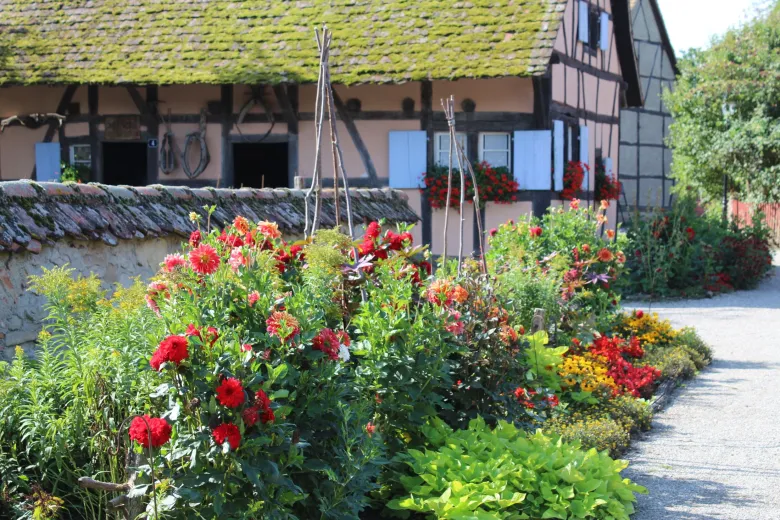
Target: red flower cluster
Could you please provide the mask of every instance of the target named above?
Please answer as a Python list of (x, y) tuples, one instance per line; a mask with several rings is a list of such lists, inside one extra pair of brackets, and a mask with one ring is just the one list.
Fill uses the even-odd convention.
[(246, 426), (249, 427), (253, 426), (259, 420), (264, 424), (275, 421), (275, 416), (273, 411), (271, 408), (271, 402), (266, 393), (260, 388), (255, 395), (255, 404), (252, 406), (245, 409), (242, 413), (242, 417)]
[(543, 232), (542, 228), (538, 226), (533, 226), (529, 228), (529, 232), (530, 236), (535, 238), (541, 236)]
[(537, 408), (540, 405), (551, 408), (559, 405), (560, 404), (558, 396), (554, 394), (538, 399), (537, 396), (541, 396), (534, 389), (527, 390), (521, 387), (517, 387), (514, 392), (515, 397), (521, 405), (529, 409)]
[(232, 378), (227, 378), (216, 388), (217, 400), (224, 406), (230, 408), (235, 408), (241, 405), (245, 401), (244, 389), (241, 383), (238, 379), (230, 377)]
[(172, 429), (170, 425), (167, 421), (161, 418), (153, 418), (148, 415), (138, 416), (131, 421), (129, 429), (129, 438), (147, 449), (149, 446), (149, 438), (151, 432), (151, 445), (156, 448), (161, 446), (168, 442), (171, 436)]
[(589, 166), (585, 163), (578, 161), (570, 161), (565, 168), (563, 181), (564, 185), (564, 188), (561, 193), (561, 197), (565, 200), (572, 200), (576, 198), (578, 193), (581, 189), (585, 177), (589, 172)]
[[(477, 181), (477, 188), (479, 192), (480, 201), (485, 202), (508, 203), (517, 200), (516, 193), (520, 187), (506, 167), (492, 167), (488, 162), (481, 162), (474, 165), (474, 171)], [(447, 185), (449, 169), (445, 167), (435, 167), (424, 175), (423, 180), (425, 187), (421, 191), (426, 194), (433, 208), (444, 208), (447, 203)], [(453, 168), (452, 183), (449, 203), (450, 207), (459, 207), (461, 191), (459, 172)], [(467, 173), (464, 180), (465, 188), (465, 198), (468, 203), (473, 203), (474, 188), (470, 173)]]
[(326, 354), (330, 360), (338, 360), (340, 341), (339, 337), (332, 329), (324, 328), (312, 339), (313, 348)]
[(625, 359), (624, 355), (638, 358), (644, 355), (637, 339), (633, 337), (627, 346), (623, 338), (602, 336), (595, 339), (589, 350), (593, 354), (605, 357), (609, 364), (608, 374), (622, 391), (636, 397), (640, 397), (644, 391), (662, 375), (659, 370), (651, 366), (637, 367)]
[(368, 226), (361, 242), (358, 247), (358, 251), (361, 257), (372, 255), (377, 258), (382, 259), (387, 259), (389, 251), (400, 251), (407, 243), (410, 247), (414, 241), (411, 232), (397, 233), (389, 229), (380, 240), (381, 226), (376, 222), (371, 222)]
[(187, 337), (179, 335), (170, 335), (163, 340), (153, 354), (150, 360), (150, 364), (155, 370), (159, 371), (163, 363), (167, 362), (171, 362), (178, 365), (182, 361), (188, 358), (189, 354), (187, 349), (188, 345)]
[(212, 435), (218, 445), (223, 445), (227, 440), (232, 450), (238, 449), (241, 441), (241, 435), (237, 426), (231, 423), (222, 423), (213, 430)]
[(224, 228), (221, 234), (217, 238), (218, 241), (224, 244), (231, 249), (243, 246), (245, 241), (238, 235), (230, 233), (229, 235)]
[(596, 200), (602, 201), (617, 200), (619, 199), (621, 188), (621, 184), (614, 175), (606, 175), (603, 171), (597, 171), (595, 182), (596, 185), (595, 190)]

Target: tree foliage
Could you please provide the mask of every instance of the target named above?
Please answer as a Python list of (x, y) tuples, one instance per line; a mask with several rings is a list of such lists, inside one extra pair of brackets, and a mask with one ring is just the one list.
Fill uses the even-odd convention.
[(665, 93), (665, 100), (674, 118), (669, 140), (674, 152), (673, 173), (678, 182), (678, 190), (696, 189), (704, 200), (717, 200), (722, 197), (724, 175), (728, 176), (731, 194), (743, 200), (758, 202), (776, 202), (780, 201), (780, 85), (780, 2), (774, 0), (773, 5), (745, 24), (714, 40), (709, 49), (691, 51), (680, 62), (680, 76), (674, 91)]

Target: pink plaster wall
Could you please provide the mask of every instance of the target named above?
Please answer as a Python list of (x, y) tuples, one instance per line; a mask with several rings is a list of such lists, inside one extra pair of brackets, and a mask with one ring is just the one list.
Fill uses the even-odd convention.
[[(373, 161), (378, 177), (387, 177), (389, 164), (389, 131), (394, 130), (420, 130), (420, 122), (416, 120), (382, 121), (368, 121), (362, 120), (355, 122), (357, 128)], [(311, 177), (313, 173), (316, 138), (314, 121), (304, 121), (299, 124), (299, 176)], [(365, 168), (344, 124), (338, 120), (337, 130), (342, 150), (346, 170), (349, 177), (365, 177)], [(330, 154), (329, 133), (327, 129), (327, 125), (323, 125), (322, 156), (323, 174), (329, 178), (333, 176), (332, 160)]]
[(461, 102), (467, 98), (471, 99), (476, 103), (476, 112), (506, 112), (533, 113), (533, 84), (531, 78), (511, 77), (504, 78), (476, 79), (462, 79), (454, 81), (433, 81), (433, 110), (441, 111), (441, 100), (453, 95), (455, 99), (455, 105), (456, 111), (462, 111)]
[[(431, 225), (432, 233), (432, 240), (431, 249), (432, 253), (439, 255), (444, 253), (444, 209), (434, 209), (432, 212), (432, 221)], [(460, 212), (451, 207), (448, 215), (447, 238), (447, 255), (456, 257), (458, 253)], [(463, 213), (464, 221), (463, 248), (464, 256), (469, 255), (473, 252), (475, 244), (473, 238), (473, 205), (467, 203)]]

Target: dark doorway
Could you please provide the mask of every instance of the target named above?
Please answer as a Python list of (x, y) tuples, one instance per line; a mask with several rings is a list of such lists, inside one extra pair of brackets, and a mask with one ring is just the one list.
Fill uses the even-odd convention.
[(288, 142), (280, 143), (233, 143), (234, 179), (235, 187), (268, 188), (290, 188), (288, 172)]
[(132, 142), (104, 142), (102, 146), (103, 160), (103, 183), (113, 185), (143, 186), (147, 184), (147, 144)]

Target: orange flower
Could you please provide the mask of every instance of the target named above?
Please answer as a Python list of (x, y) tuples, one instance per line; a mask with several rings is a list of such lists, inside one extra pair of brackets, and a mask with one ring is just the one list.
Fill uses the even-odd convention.
[(606, 248), (602, 248), (598, 253), (597, 256), (600, 261), (605, 262), (609, 262), (613, 260), (614, 256), (610, 250)]
[(267, 330), (270, 335), (276, 335), (283, 342), (299, 333), (300, 329), (298, 321), (293, 316), (286, 312), (282, 311), (274, 311), (269, 318), (266, 320)]
[(596, 219), (599, 225), (605, 224), (609, 221), (608, 220), (607, 216), (603, 214), (599, 214)]
[(615, 231), (611, 229), (607, 229), (609, 230), (606, 230), (606, 234), (609, 239), (613, 239), (615, 236)]
[(579, 210), (580, 200), (575, 198), (570, 201), (570, 205), (569, 206), (571, 210)]
[(606, 210), (608, 207), (609, 209), (610, 204), (608, 200), (601, 200), (600, 205), (601, 209)]
[(245, 235), (249, 230), (249, 222), (245, 217), (241, 216), (237, 216), (234, 220), (233, 225), (237, 232), (241, 235)]
[(454, 301), (461, 304), (467, 300), (468, 296), (468, 291), (460, 285), (455, 285), (451, 290), (449, 294), (450, 298)]
[(267, 221), (263, 221), (258, 223), (257, 229), (265, 238), (270, 239), (275, 239), (281, 237), (281, 233), (276, 223)]
[(621, 264), (625, 263), (626, 259), (626, 258), (623, 252), (622, 251), (618, 251), (620, 252), (617, 252), (616, 257), (617, 261)]
[(518, 334), (514, 328), (506, 324), (501, 325), (499, 335), (501, 339), (505, 344), (510, 345), (516, 342), (518, 338)]

